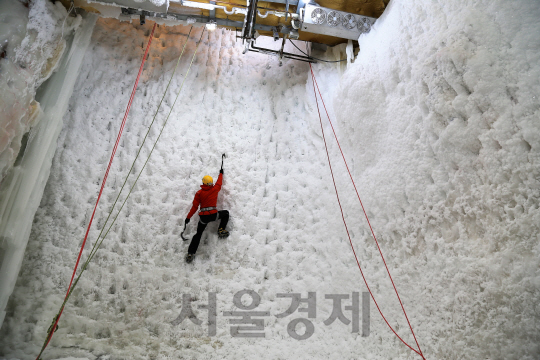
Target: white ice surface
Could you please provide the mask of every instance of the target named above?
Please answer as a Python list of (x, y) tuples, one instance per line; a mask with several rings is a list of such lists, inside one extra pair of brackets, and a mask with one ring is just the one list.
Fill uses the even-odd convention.
[[(354, 175), (373, 225), (396, 275), (405, 303), (421, 343), (434, 341), (427, 358), (485, 359), (538, 359), (540, 355), (540, 253), (540, 21), (540, 3), (536, 1), (437, 1), (423, 2), (393, 1), (370, 35), (360, 38), (361, 54), (343, 77), (334, 107), (350, 161), (354, 164)], [(364, 260), (378, 257), (364, 225), (357, 242)], [(365, 261), (367, 272), (381, 284), (385, 273), (378, 262)], [(360, 210), (355, 201), (349, 201), (348, 215)], [(383, 337), (391, 342), (392, 334)]]
[(33, 128), (23, 154), (16, 164), (2, 181), (2, 186), (0, 190), (0, 324), (4, 318), (6, 305), (15, 285), (22, 262), (36, 210), (40, 203), (48, 179), (52, 161), (56, 150), (58, 136), (63, 126), (62, 120), (67, 109), (85, 52), (90, 40), (92, 29), (98, 16), (91, 14), (83, 21), (84, 25), (70, 38), (66, 47), (68, 51), (63, 58), (56, 72), (41, 88), (37, 98), (41, 105), (42, 112), (38, 113), (38, 124)]
[(34, 100), (37, 88), (48, 79), (57, 66), (65, 48), (65, 42), (64, 37), (70, 34), (79, 25), (81, 18), (67, 17), (67, 11), (59, 1), (55, 4), (49, 1), (41, 0), (33, 1), (27, 9), (20, 1), (0, 0), (0, 53), (4, 53), (4, 58), (0, 58), (0, 177), (1, 180), (13, 165), (21, 147), (21, 139), (37, 122), (36, 115), (39, 111), (39, 105)]
[[(323, 325), (332, 308), (323, 294), (365, 291), (342, 225), (326, 160), (307, 64), (287, 61), (279, 68), (276, 59), (254, 54), (242, 55), (233, 33), (219, 30), (205, 38), (169, 124), (118, 223), (79, 284), (45, 358), (109, 356), (113, 359), (129, 358), (402, 359), (419, 359), (395, 338), (371, 305), (371, 336), (363, 338), (341, 323)], [(337, 130), (363, 200), (426, 359), (537, 359), (539, 352), (539, 240), (539, 61), (538, 2), (426, 1), (393, 1), (371, 32), (360, 39), (361, 54), (340, 79), (340, 67), (332, 63), (313, 67)], [(135, 76), (150, 27), (99, 20), (65, 120), (49, 181), (35, 220), (25, 260), (0, 335), (0, 355), (25, 359), (35, 356), (63, 296)], [(289, 318), (266, 317), (266, 339), (239, 339), (230, 336), (228, 318), (218, 315), (217, 337), (206, 337), (206, 328), (186, 321), (176, 327), (170, 323), (179, 315), (183, 293), (192, 294), (194, 307), (207, 303), (207, 291), (217, 291), (219, 313), (232, 309), (232, 294), (245, 288), (256, 290), (263, 299), (258, 309), (281, 313), (288, 306), (276, 293), (317, 291), (315, 334), (306, 341), (291, 340), (286, 331)], [(158, 29), (90, 240), (94, 240), (156, 108), (187, 33), (188, 27)], [(337, 147), (331, 143), (330, 152), (353, 240), (368, 280), (387, 318), (408, 343), (414, 343), (338, 156)], [(225, 180), (217, 207), (231, 210), (230, 238), (217, 240), (215, 223), (208, 226), (194, 263), (188, 266), (182, 260), (188, 246), (179, 239), (182, 223), (203, 174), (217, 175), (221, 152), (227, 152)], [(158, 118), (160, 125), (172, 103), (201, 29), (196, 30)]]

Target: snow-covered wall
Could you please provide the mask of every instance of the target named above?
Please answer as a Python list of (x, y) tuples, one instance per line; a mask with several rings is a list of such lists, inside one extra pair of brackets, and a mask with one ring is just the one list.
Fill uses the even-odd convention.
[[(426, 354), (428, 359), (538, 359), (540, 353), (540, 208), (540, 3), (536, 1), (419, 1), (393, 0), (370, 34), (360, 38), (361, 55), (344, 75), (338, 92), (334, 95), (340, 133), (354, 167), (354, 174), (372, 223), (395, 274), (420, 344), (434, 343)], [(375, 278), (384, 278), (384, 272), (365, 223), (358, 218), (354, 224), (363, 229), (358, 243), (368, 273)], [(350, 209), (360, 210), (354, 199), (347, 203)], [(390, 318), (399, 319), (399, 307), (395, 307)], [(401, 321), (402, 334), (407, 335), (407, 324)], [(354, 194), (343, 182), (343, 192)], [(388, 333), (382, 338), (390, 342), (393, 335)], [(387, 282), (385, 294), (393, 295)]]
[[(206, 34), (168, 126), (123, 213), (73, 294), (46, 355), (50, 358), (76, 358), (319, 359), (420, 359), (392, 334), (372, 305), (370, 333), (366, 338), (339, 321), (325, 325), (333, 309), (326, 295), (365, 291), (342, 225), (328, 168), (307, 64), (286, 60), (280, 68), (275, 58), (243, 52), (233, 33), (220, 30)], [(371, 221), (426, 359), (537, 359), (540, 352), (539, 311), (539, 125), (539, 8), (536, 1), (393, 1), (370, 33), (360, 39), (361, 53), (353, 65), (319, 64), (313, 66), (331, 116), (335, 114), (337, 131)], [(0, 333), (0, 357), (34, 359), (64, 294), (112, 146), (151, 27), (99, 19), (70, 101), (47, 186), (35, 218), (24, 260)], [(99, 232), (159, 102), (184, 41), (189, 45), (156, 121), (161, 125), (180, 87), (201, 28), (188, 35), (189, 27), (158, 27), (151, 50), (89, 241), (93, 242)], [(415, 345), (365, 222), (335, 145), (327, 132), (335, 173), (354, 243), (368, 281), (385, 315), (405, 341)], [(217, 175), (221, 152), (227, 152), (224, 186), (217, 206), (231, 210), (230, 238), (217, 240), (215, 223), (208, 227), (193, 265), (183, 263), (187, 247), (178, 237), (194, 193), (203, 174)], [(259, 310), (273, 314), (265, 319), (264, 340), (233, 337), (230, 323), (223, 311), (234, 310), (232, 297), (246, 287), (261, 295)], [(312, 319), (315, 330), (311, 338), (301, 341), (289, 337), (288, 326), (293, 318), (307, 318), (306, 312), (277, 318), (291, 304), (277, 294), (300, 293), (303, 298), (315, 291), (317, 315)], [(208, 336), (207, 312), (197, 306), (209, 304), (209, 292), (217, 292), (216, 335)], [(202, 324), (178, 320), (186, 293)], [(187, 231), (192, 236), (196, 216)]]
[(39, 103), (35, 101), (35, 94), (40, 85), (51, 76), (65, 50), (65, 36), (70, 34), (80, 24), (80, 17), (69, 17), (66, 10), (58, 0), (55, 5), (51, 1), (39, 0), (24, 3), (17, 0), (0, 0), (0, 164), (0, 182), (13, 165), (21, 147), (21, 141), (23, 137), (36, 123), (40, 109)]
[[(300, 344), (286, 333), (290, 319), (267, 318), (266, 332), (269, 340), (230, 337), (228, 321), (222, 314), (236, 292), (249, 287), (263, 296), (262, 308), (275, 314), (287, 310), (286, 299), (277, 298), (277, 293), (319, 291), (319, 302), (325, 302), (323, 294), (361, 292), (363, 288), (351, 287), (346, 275), (353, 259), (337, 260), (335, 252), (335, 226), (328, 225), (340, 220), (325, 174), (323, 143), (305, 96), (309, 65), (287, 59), (280, 68), (277, 58), (255, 53), (242, 54), (244, 47), (229, 30), (206, 32), (190, 73), (158, 146), (118, 221), (82, 279), (65, 310), (60, 326), (46, 353), (49, 357), (75, 356), (92, 358), (108, 354), (114, 358), (165, 357), (235, 358), (239, 353), (252, 354), (252, 358), (263, 358), (269, 341), (286, 338), (271, 353), (285, 352), (297, 358), (308, 352), (313, 355), (323, 350), (305, 342)], [(47, 187), (36, 217), (16, 288), (11, 296), (0, 336), (0, 356), (29, 358), (37, 353), (67, 285), (95, 198), (152, 26), (107, 19), (98, 20), (64, 122)], [(184, 43), (189, 42), (158, 116), (157, 125), (162, 124), (184, 79), (202, 29), (194, 28), (190, 36), (188, 26), (158, 26), (127, 123), (89, 239), (89, 246), (94, 242), (156, 110)], [(180, 238), (183, 222), (203, 174), (217, 175), (222, 153), (226, 151), (224, 186), (217, 206), (231, 210), (230, 238), (217, 241), (215, 224), (209, 225), (194, 263), (187, 267), (183, 259), (188, 247)], [(175, 324), (183, 294), (190, 294), (202, 304), (210, 291), (217, 291), (220, 310), (217, 337), (207, 338), (205, 327), (186, 322)], [(349, 343), (361, 338), (346, 326), (324, 327), (322, 316), (315, 320), (319, 329), (313, 336), (326, 347), (323, 353), (344, 356), (361, 352), (333, 341), (330, 333), (346, 336)], [(135, 168), (138, 172), (158, 131), (153, 129)], [(330, 315), (328, 304), (319, 306), (319, 314)], [(194, 217), (186, 235), (192, 236), (198, 216)], [(267, 38), (266, 46), (280, 47), (280, 43)], [(285, 51), (296, 51), (289, 43)]]
[[(67, 99), (48, 102), (48, 115), (40, 102), (35, 99), (37, 89), (55, 72), (66, 49), (66, 41), (81, 22), (81, 17), (68, 17), (67, 12), (59, 2), (55, 4), (49, 1), (41, 0), (25, 3), (21, 1), (0, 0), (0, 324), (4, 317), (4, 309), (15, 283), (28, 238), (33, 216), (39, 204), (47, 178), (54, 147), (49, 151), (50, 146), (55, 146), (57, 132), (56, 128), (60, 127), (63, 114), (58, 112), (66, 108), (59, 105)], [(72, 87), (61, 88), (63, 81), (57, 82), (56, 88), (52, 89), (56, 95), (70, 96)], [(38, 155), (24, 158), (25, 149)], [(41, 98), (47, 98), (47, 91), (42, 91)], [(46, 119), (46, 125), (39, 124), (42, 119)], [(47, 135), (50, 131), (56, 135), (51, 137)], [(76, 73), (77, 69), (70, 69)]]
[(37, 115), (37, 124), (33, 127), (26, 143), (24, 152), (18, 159), (14, 166), (4, 178), (0, 187), (0, 324), (4, 318), (6, 305), (13, 289), (21, 266), (33, 221), (34, 215), (40, 203), (49, 175), (52, 159), (56, 150), (58, 136), (63, 124), (62, 120), (67, 108), (73, 89), (97, 16), (93, 14), (85, 15), (82, 25), (66, 43), (66, 54), (62, 56), (59, 65), (54, 73), (40, 88), (36, 98), (40, 105), (40, 111)]

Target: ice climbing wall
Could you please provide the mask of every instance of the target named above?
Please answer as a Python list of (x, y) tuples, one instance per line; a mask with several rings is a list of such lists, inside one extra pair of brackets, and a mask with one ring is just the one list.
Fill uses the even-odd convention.
[[(372, 304), (370, 334), (366, 338), (338, 320), (330, 324), (333, 297), (365, 291), (343, 229), (326, 160), (307, 65), (287, 61), (279, 68), (276, 59), (254, 54), (241, 55), (243, 47), (235, 42), (234, 35), (222, 30), (206, 34), (168, 126), (130, 201), (70, 301), (47, 354), (51, 358), (229, 358), (419, 359), (390, 332)], [(539, 151), (538, 24), (538, 5), (532, 1), (513, 2), (511, 6), (502, 1), (410, 2), (395, 0), (369, 35), (360, 38), (361, 54), (342, 76), (334, 63), (313, 67), (337, 129), (368, 213), (426, 359), (534, 359), (538, 357), (538, 298)], [(25, 260), (0, 335), (0, 357), (28, 359), (35, 356), (63, 296), (98, 188), (150, 29), (131, 24), (99, 20), (72, 98), (45, 195), (36, 216)], [(189, 27), (159, 28), (148, 60), (91, 238), (97, 235), (150, 122)], [(411, 345), (415, 344), (341, 164), (337, 147), (331, 142), (330, 151), (347, 220), (362, 265), (381, 308), (400, 336)], [(222, 152), (227, 152), (224, 186), (217, 206), (231, 211), (230, 238), (217, 240), (215, 223), (208, 226), (194, 263), (187, 266), (183, 259), (188, 246), (178, 238), (193, 195), (203, 174), (217, 176)], [(252, 303), (247, 295), (235, 305), (234, 296), (246, 288), (259, 294), (265, 338), (236, 337), (229, 312)], [(188, 49), (157, 119), (160, 125), (175, 99), (201, 27), (190, 36)], [(279, 295), (298, 293), (304, 298), (314, 292), (316, 314), (296, 311), (287, 317), (275, 316), (287, 310), (292, 300)], [(289, 326), (297, 317), (311, 320), (315, 331), (304, 341), (291, 337)], [(216, 295), (216, 322), (208, 321), (206, 305), (212, 304)], [(343, 300), (344, 315), (350, 319), (350, 297)], [(189, 302), (201, 325), (185, 312)]]
[[(332, 339), (339, 334), (349, 343), (357, 342), (361, 335), (345, 324), (323, 325), (333, 309), (325, 294), (363, 292), (361, 284), (351, 283), (349, 270), (353, 264), (342, 235), (320, 137), (307, 86), (308, 64), (286, 60), (281, 68), (275, 58), (252, 54), (242, 55), (243, 46), (235, 42), (234, 33), (222, 30), (206, 33), (170, 121), (148, 165), (115, 226), (72, 296), (48, 351), (48, 356), (95, 356), (109, 354), (115, 358), (215, 356), (233, 358), (240, 352), (262, 358), (274, 341), (282, 344), (270, 351), (276, 356), (285, 351), (295, 358), (305, 353), (350, 356), (364, 351)], [(36, 219), (17, 288), (11, 299), (2, 332), (3, 353), (24, 358), (37, 353), (50, 322), (60, 305), (115, 137), (149, 31), (149, 25), (142, 27), (113, 20), (99, 20), (69, 107), (50, 178)], [(104, 194), (90, 239), (97, 235), (155, 111), (185, 40), (189, 44), (157, 118), (162, 125), (183, 79), (203, 28), (195, 28), (188, 40), (189, 27), (162, 27), (157, 28), (152, 48)], [(222, 153), (227, 153), (224, 182), (218, 206), (231, 211), (230, 238), (218, 241), (215, 223), (208, 226), (193, 265), (184, 264), (188, 244), (179, 239), (183, 223), (203, 174), (217, 177)], [(261, 295), (260, 311), (267, 311), (263, 340), (231, 336), (229, 319), (222, 312), (232, 310), (234, 294), (247, 288)], [(286, 328), (292, 319), (274, 316), (287, 310), (292, 300), (278, 297), (278, 293), (301, 293), (305, 299), (309, 292), (316, 292), (318, 316), (313, 319), (315, 332), (307, 342), (291, 338)], [(196, 307), (208, 302), (209, 292), (217, 292), (218, 317), (215, 336), (209, 337), (204, 312)], [(188, 319), (178, 324), (184, 294), (189, 294), (194, 309), (205, 322), (197, 326)], [(194, 234), (196, 216), (187, 232)], [(150, 143), (145, 146), (141, 157), (149, 153)], [(157, 138), (157, 130), (150, 133), (150, 140)], [(143, 164), (141, 160), (134, 168), (137, 172)], [(325, 347), (312, 347), (322, 340)]]
[[(366, 207), (372, 213), (372, 222), (399, 280), (399, 289), (405, 291), (406, 298), (416, 299), (405, 308), (414, 314), (412, 321), (420, 340), (436, 337), (437, 349), (426, 353), (426, 358), (451, 359), (534, 359), (540, 355), (538, 322), (539, 280), (540, 170), (540, 41), (534, 34), (540, 33), (540, 5), (533, 1), (519, 1), (511, 4), (501, 1), (418, 2), (395, 1), (374, 28), (375, 36), (360, 38), (361, 55), (345, 76), (336, 95), (335, 107), (342, 135), (354, 160), (356, 181), (361, 187)], [(378, 255), (365, 228), (361, 247), (364, 260)], [(368, 273), (382, 279), (384, 271), (379, 262), (367, 261)]]

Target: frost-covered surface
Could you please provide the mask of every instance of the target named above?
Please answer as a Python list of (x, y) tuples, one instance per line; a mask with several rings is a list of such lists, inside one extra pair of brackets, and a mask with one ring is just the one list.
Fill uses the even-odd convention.
[[(349, 356), (363, 352), (328, 340), (339, 335), (352, 344), (360, 335), (350, 333), (350, 326), (323, 326), (331, 308), (324, 300), (324, 293), (349, 293), (363, 289), (350, 286), (349, 267), (353, 265), (351, 257), (336, 258), (334, 253), (339, 227), (336, 205), (326, 177), (322, 142), (306, 99), (307, 64), (287, 60), (281, 68), (276, 59), (256, 54), (242, 55), (243, 46), (235, 41), (234, 33), (218, 30), (205, 36), (179, 101), (149, 165), (108, 239), (78, 286), (47, 354), (52, 357), (110, 354), (117, 358), (202, 356), (211, 349), (220, 357), (235, 357), (239, 352), (259, 356), (278, 339), (282, 348), (272, 350), (276, 355), (284, 351), (297, 358), (306, 353)], [(44, 333), (60, 303), (97, 191), (140, 61), (151, 25), (141, 28), (114, 20), (99, 20), (73, 96), (46, 191), (36, 218), (20, 278), (29, 280), (15, 290), (2, 331), (2, 347), (5, 355), (26, 358), (36, 354)], [(189, 27), (159, 28), (156, 34), (108, 184), (90, 240), (94, 240), (127, 170), (164, 90)], [(260, 308), (276, 314), (287, 310), (287, 300), (276, 298), (277, 293), (319, 291), (317, 331), (309, 342), (299, 342), (287, 336), (288, 319), (267, 318), (266, 340), (233, 338), (229, 335), (229, 322), (220, 312), (231, 309), (233, 293), (248, 288), (260, 293), (263, 299)], [(185, 266), (184, 259), (188, 244), (180, 240), (181, 227), (203, 174), (218, 175), (221, 152), (227, 152), (224, 186), (218, 206), (231, 210), (230, 238), (218, 242), (215, 223), (209, 226), (193, 265)], [(198, 299), (194, 306), (206, 303), (208, 291), (218, 291), (218, 336), (208, 339), (205, 328), (186, 321), (176, 326), (170, 324), (179, 316), (183, 292)], [(181, 83), (202, 28), (195, 28), (157, 122), (161, 124)], [(313, 347), (314, 341), (330, 342), (325, 350)], [(32, 297), (33, 301), (18, 301), (18, 297)]]
[[(332, 308), (324, 294), (365, 291), (343, 229), (328, 170), (307, 65), (287, 60), (281, 68), (275, 59), (256, 54), (243, 54), (232, 33), (217, 30), (204, 39), (172, 118), (126, 208), (72, 297), (45, 358), (138, 358), (393, 359), (419, 359), (390, 333), (372, 304), (370, 337), (351, 334), (351, 325), (323, 325)], [(426, 359), (536, 359), (539, 353), (538, 266), (539, 183), (538, 58), (538, 6), (533, 2), (487, 2), (394, 1), (369, 35), (361, 39), (362, 53), (340, 80), (336, 65), (316, 65), (315, 70), (328, 107), (337, 114), (337, 129), (365, 204)], [(61, 302), (82, 237), (150, 29), (103, 19), (97, 24), (92, 44), (76, 86), (42, 204), (36, 216), (25, 260), (0, 336), (0, 348), (6, 358), (30, 359), (35, 355)], [(159, 27), (98, 215), (90, 240), (95, 239), (164, 90), (188, 29)], [(307, 315), (299, 312), (286, 318), (266, 317), (266, 339), (241, 339), (229, 335), (229, 319), (221, 313), (232, 309), (232, 295), (245, 288), (257, 291), (263, 299), (258, 309), (276, 314), (286, 310), (289, 303), (276, 294), (318, 292), (314, 336), (302, 342), (286, 334), (289, 320)], [(330, 147), (347, 216), (362, 266), (383, 312), (408, 343), (414, 344), (338, 157), (337, 148)], [(218, 241), (215, 224), (210, 224), (192, 266), (182, 261), (188, 245), (179, 239), (182, 223), (203, 174), (217, 175), (221, 152), (227, 152), (224, 186), (217, 206), (231, 210), (230, 238)], [(195, 312), (206, 322), (205, 311), (195, 308), (207, 303), (209, 290), (218, 292), (217, 336), (207, 337), (205, 323), (198, 327), (187, 320), (175, 326), (185, 292), (192, 295)], [(173, 102), (201, 29), (195, 30), (159, 117), (160, 125)]]
[[(422, 2), (394, 1), (369, 36), (360, 39), (361, 55), (345, 75), (335, 98), (340, 131), (348, 146), (350, 158), (354, 160), (354, 172), (374, 227), (391, 263), (421, 344), (425, 344), (428, 358), (485, 359), (538, 359), (540, 355), (540, 234), (540, 21), (540, 4), (536, 1), (456, 1)], [(377, 258), (372, 241), (364, 228), (357, 240), (363, 259)], [(365, 261), (368, 272), (374, 279), (383, 278), (384, 272), (376, 261)]]
[(35, 213), (40, 204), (49, 175), (53, 158), (56, 151), (58, 136), (63, 127), (63, 118), (68, 106), (84, 55), (91, 38), (92, 31), (97, 15), (86, 15), (83, 24), (69, 40), (66, 45), (67, 53), (62, 59), (56, 71), (46, 83), (42, 85), (36, 98), (39, 102), (41, 111), (38, 117), (37, 125), (32, 128), (32, 133), (26, 143), (24, 155), (19, 156), (15, 165), (3, 180), (0, 189), (0, 324), (3, 321), (8, 300), (14, 288), (24, 255)]
[(39, 114), (39, 105), (34, 99), (37, 88), (52, 74), (65, 48), (65, 40), (61, 37), (68, 34), (80, 24), (80, 17), (66, 19), (67, 11), (60, 2), (53, 3), (46, 0), (30, 1), (28, 8), (21, 1), (7, 0), (0, 0), (0, 68), (0, 146), (0, 179), (4, 177), (13, 164), (19, 152), (22, 136), (34, 126)]

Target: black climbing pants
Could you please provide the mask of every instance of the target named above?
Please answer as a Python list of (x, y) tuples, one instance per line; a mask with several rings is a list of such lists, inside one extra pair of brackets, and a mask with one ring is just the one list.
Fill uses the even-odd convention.
[(197, 229), (197, 233), (193, 237), (191, 241), (190, 245), (188, 249), (188, 253), (195, 254), (199, 245), (201, 237), (208, 223), (221, 219), (219, 227), (225, 229), (227, 225), (229, 218), (229, 212), (226, 210), (222, 210), (217, 213), (209, 215), (201, 215), (198, 224)]

